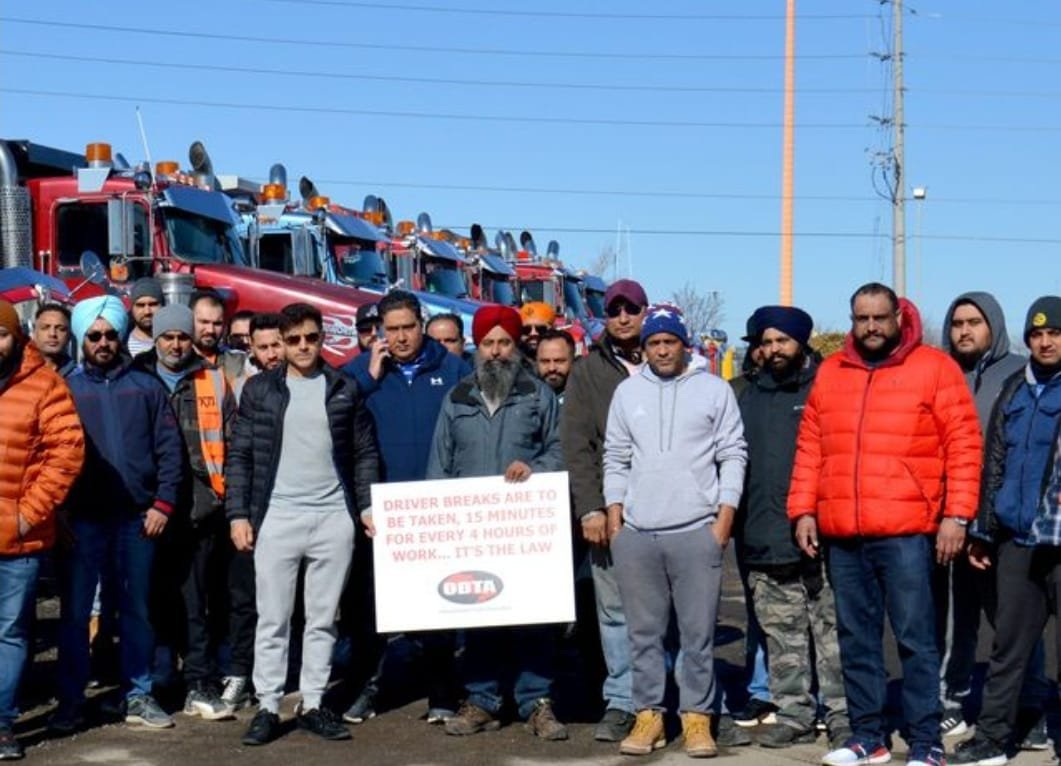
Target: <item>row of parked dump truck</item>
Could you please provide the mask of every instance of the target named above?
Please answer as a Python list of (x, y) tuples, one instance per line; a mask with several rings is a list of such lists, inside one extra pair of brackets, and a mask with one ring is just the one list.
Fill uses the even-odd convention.
[(302, 177), (294, 194), (283, 165), (272, 165), (266, 184), (216, 172), (203, 144), (191, 144), (187, 168), (169, 160), (133, 166), (106, 143), (89, 143), (83, 154), (51, 148), (25, 140), (0, 140), (0, 256), (3, 269), (32, 270), (41, 274), (39, 289), (61, 282), (79, 298), (106, 292), (125, 297), (136, 278), (152, 274), (160, 281), (168, 302), (184, 300), (195, 289), (211, 288), (221, 294), (230, 310), (274, 311), (293, 301), (307, 301), (321, 309), (325, 324), (325, 357), (339, 365), (356, 355), (355, 311), (394, 287), (415, 291), (428, 313), (457, 313), (470, 330), (472, 313), (483, 303), (514, 305), (537, 300), (555, 307), (558, 324), (569, 330), (584, 345), (603, 328), (605, 283), (601, 278), (565, 267), (555, 240), (540, 254), (530, 233), (497, 232), (491, 242), (481, 226), (473, 223), (466, 234), (434, 228), (427, 212), (414, 220), (394, 220), (385, 199), (369, 194), (358, 209), (338, 204), (320, 192), (310, 178)]

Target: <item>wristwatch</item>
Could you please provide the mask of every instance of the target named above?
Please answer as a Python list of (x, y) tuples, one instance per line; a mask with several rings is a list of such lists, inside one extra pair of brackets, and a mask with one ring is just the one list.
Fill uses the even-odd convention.
[(963, 517), (949, 516), (943, 517), (952, 521), (960, 526), (964, 528), (969, 526), (969, 520)]

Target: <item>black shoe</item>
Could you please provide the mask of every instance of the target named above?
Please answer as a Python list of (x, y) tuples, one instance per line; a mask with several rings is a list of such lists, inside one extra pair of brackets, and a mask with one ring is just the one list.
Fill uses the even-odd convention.
[(1039, 712), (1035, 721), (1028, 729), (1020, 741), (1020, 750), (1031, 751), (1043, 751), (1048, 749), (1050, 745), (1050, 740), (1048, 736), (1047, 722), (1045, 713)]
[(255, 715), (249, 727), (241, 739), (242, 745), (255, 746), (267, 744), (277, 738), (280, 733), (280, 720), (278, 715), (262, 708)]
[(719, 716), (717, 734), (715, 738), (718, 746), (728, 748), (752, 745), (752, 741), (750, 735), (741, 728), (736, 725), (732, 717), (728, 715)]
[(1007, 761), (1007, 754), (1002, 747), (984, 738), (975, 735), (972, 739), (965, 740), (957, 745), (952, 754), (947, 755), (947, 764), (979, 766), (1003, 766)]
[(300, 713), (298, 717), (298, 728), (315, 734), (326, 740), (346, 740), (351, 738), (351, 734), (343, 724), (338, 716), (326, 708), (317, 708)]
[(751, 698), (742, 711), (734, 716), (734, 722), (740, 727), (752, 727), (762, 724), (771, 724), (776, 723), (776, 712), (778, 708), (770, 702), (756, 698)]
[(595, 741), (620, 742), (630, 733), (636, 719), (635, 715), (629, 712), (613, 708), (608, 708), (600, 721), (594, 729), (594, 737)]
[(815, 741), (817, 737), (817, 731), (813, 726), (808, 729), (799, 729), (781, 722), (773, 724), (767, 724), (762, 727), (756, 737), (756, 742), (761, 746), (767, 748), (785, 748), (793, 745), (810, 743)]
[(0, 760), (18, 760), (24, 758), (24, 753), (23, 749), (15, 737), (13, 732), (8, 726), (0, 726)]

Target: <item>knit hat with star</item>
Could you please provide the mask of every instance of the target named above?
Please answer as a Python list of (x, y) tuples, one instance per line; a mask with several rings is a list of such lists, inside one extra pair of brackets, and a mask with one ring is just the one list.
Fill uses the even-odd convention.
[(640, 337), (642, 344), (651, 336), (660, 333), (666, 333), (676, 336), (687, 348), (690, 344), (687, 328), (682, 313), (677, 307), (669, 305), (654, 305), (647, 308), (646, 317), (643, 322)]

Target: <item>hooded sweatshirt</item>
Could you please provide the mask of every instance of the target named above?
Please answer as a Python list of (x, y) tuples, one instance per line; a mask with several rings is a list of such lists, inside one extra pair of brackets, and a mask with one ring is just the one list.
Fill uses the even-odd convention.
[(660, 378), (646, 366), (641, 372), (620, 383), (610, 404), (604, 452), (604, 497), (607, 504), (622, 503), (625, 524), (637, 530), (659, 532), (681, 532), (714, 522), (720, 505), (738, 507), (743, 487), (747, 450), (738, 406), (730, 385), (702, 369), (689, 369), (674, 378)]
[(1010, 352), (1010, 343), (1004, 315), (998, 301), (988, 292), (974, 291), (964, 293), (956, 298), (949, 307), (945, 317), (942, 334), (942, 349), (949, 354), (953, 353), (950, 337), (950, 325), (955, 311), (959, 304), (970, 303), (977, 307), (984, 317), (992, 333), (992, 345), (979, 360), (973, 370), (963, 372), (974, 398), (982, 432), (986, 433), (992, 409), (1002, 389), (1004, 381), (1025, 364), (1026, 358)]

